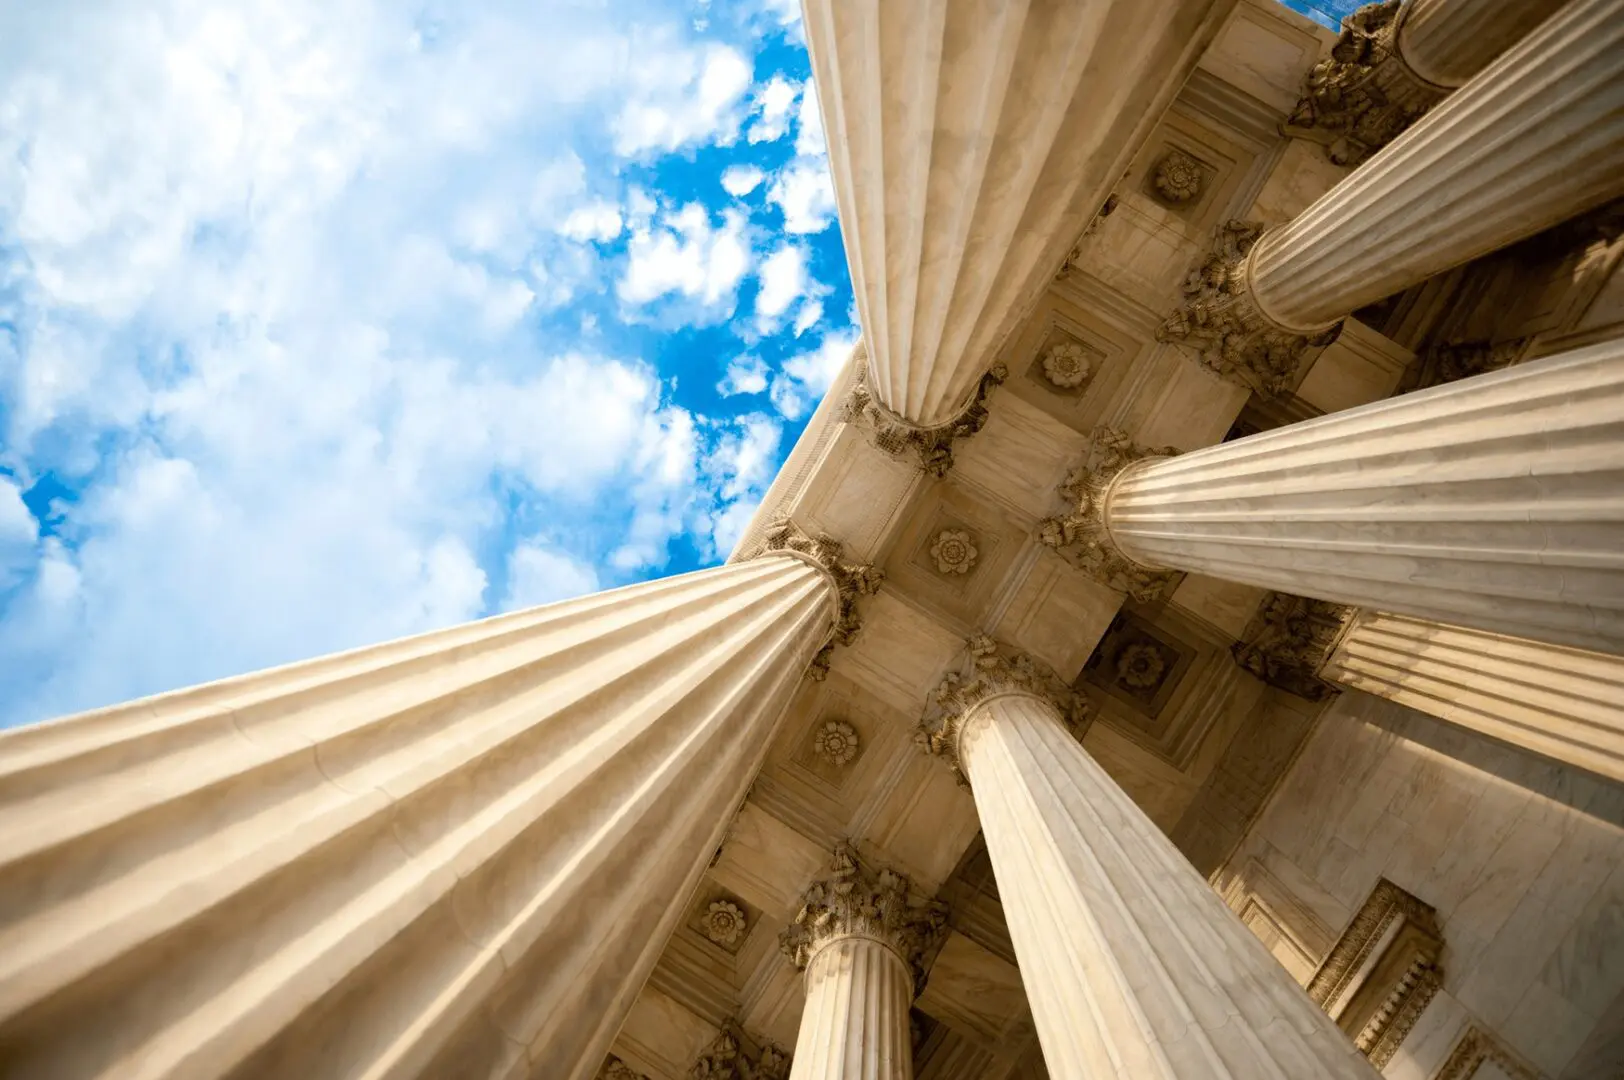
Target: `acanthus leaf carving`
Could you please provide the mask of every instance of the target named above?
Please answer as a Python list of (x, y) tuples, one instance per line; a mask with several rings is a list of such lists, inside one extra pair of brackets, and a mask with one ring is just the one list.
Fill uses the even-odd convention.
[(1250, 284), (1250, 258), (1265, 230), (1260, 224), (1231, 220), (1219, 227), (1213, 249), (1181, 286), (1184, 302), (1157, 328), (1157, 340), (1194, 348), (1202, 365), (1225, 379), (1268, 397), (1289, 390), (1305, 357), (1312, 350), (1332, 344), (1340, 333), (1342, 322), (1306, 333), (1273, 321), (1258, 304)]
[(786, 1080), (789, 1070), (790, 1057), (771, 1041), (757, 1045), (745, 1035), (737, 1021), (726, 1021), (717, 1038), (689, 1069), (689, 1080)]
[(897, 415), (878, 400), (869, 383), (865, 345), (860, 342), (857, 348), (863, 352), (854, 362), (858, 365), (857, 375), (840, 415), (841, 421), (861, 428), (876, 447), (893, 457), (913, 456), (921, 470), (937, 478), (944, 477), (953, 465), (953, 442), (972, 436), (981, 430), (989, 417), (986, 401), (991, 392), (1008, 378), (1008, 369), (1003, 363), (996, 363), (982, 376), (970, 401), (958, 415), (944, 424), (926, 427), (916, 425)]
[(1317, 675), (1355, 610), (1343, 605), (1273, 591), (1266, 596), (1231, 651), (1240, 666), (1264, 682), (1317, 703), (1337, 689)]
[(851, 645), (862, 625), (857, 602), (859, 597), (877, 594), (884, 578), (883, 571), (871, 565), (853, 562), (843, 558), (841, 543), (825, 534), (811, 535), (789, 519), (781, 519), (767, 529), (763, 554), (788, 553), (811, 563), (828, 574), (836, 590), (837, 605), (829, 640), (820, 650), (811, 663), (809, 674), (819, 681), (828, 674), (833, 647)]
[(1283, 134), (1322, 143), (1330, 161), (1343, 166), (1357, 166), (1397, 137), (1443, 98), (1449, 91), (1420, 78), (1405, 62), (1396, 43), (1402, 15), (1402, 0), (1386, 0), (1357, 9), (1343, 19), (1341, 32), (1328, 57), (1316, 64), (1307, 76), (1302, 97), (1281, 128)]
[(907, 877), (894, 870), (866, 865), (852, 844), (843, 842), (834, 849), (827, 876), (810, 886), (792, 923), (780, 935), (781, 950), (803, 972), (823, 946), (843, 937), (865, 937), (881, 942), (900, 956), (913, 973), (916, 995), (923, 986), (926, 974), (925, 965), (946, 934), (946, 905), (918, 894)]
[(1497, 342), (1478, 340), (1435, 345), (1427, 349), (1420, 358), (1420, 376), (1417, 389), (1440, 385), (1513, 366), (1522, 360), (1532, 342), (1532, 337), (1521, 337)]
[(634, 1070), (615, 1055), (611, 1054), (606, 1060), (598, 1075), (598, 1080), (649, 1080), (645, 1075)]
[(1001, 647), (989, 635), (976, 635), (966, 642), (966, 661), (961, 671), (949, 672), (930, 696), (916, 733), (916, 741), (927, 753), (944, 758), (962, 784), (968, 784), (959, 751), (960, 734), (976, 707), (987, 701), (1010, 694), (1024, 694), (1040, 698), (1050, 704), (1073, 735), (1080, 739), (1087, 728), (1093, 711), (1085, 695), (1073, 688), (1047, 665), (1026, 653)]
[(1082, 464), (1070, 474), (1059, 490), (1068, 507), (1064, 514), (1039, 521), (1037, 537), (1040, 543), (1057, 550), (1066, 560), (1104, 584), (1146, 602), (1161, 595), (1177, 573), (1145, 566), (1123, 555), (1110, 537), (1105, 521), (1105, 503), (1111, 486), (1124, 469), (1137, 461), (1175, 455), (1179, 452), (1173, 447), (1146, 448), (1134, 443), (1123, 433), (1102, 425), (1092, 432), (1089, 448)]

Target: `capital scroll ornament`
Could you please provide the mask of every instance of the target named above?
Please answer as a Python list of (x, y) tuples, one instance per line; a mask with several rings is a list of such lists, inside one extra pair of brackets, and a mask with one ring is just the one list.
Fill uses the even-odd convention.
[(917, 893), (905, 876), (893, 870), (866, 866), (851, 843), (841, 843), (833, 853), (828, 876), (809, 887), (794, 921), (780, 935), (780, 948), (799, 970), (805, 970), (815, 955), (827, 944), (843, 937), (868, 937), (887, 945), (907, 963), (914, 976), (916, 993), (924, 986), (926, 961), (946, 934), (946, 906)]
[(718, 1037), (689, 1069), (689, 1080), (786, 1080), (789, 1070), (789, 1056), (773, 1043), (766, 1043), (753, 1050), (739, 1030), (736, 1021), (728, 1021), (727, 1025)]
[(970, 437), (980, 431), (989, 417), (985, 402), (992, 391), (1008, 377), (1007, 367), (999, 362), (983, 375), (969, 403), (956, 417), (946, 423), (928, 427), (915, 425), (894, 413), (878, 400), (869, 383), (865, 344), (859, 341), (858, 373), (840, 415), (841, 420), (863, 429), (874, 446), (894, 457), (914, 456), (921, 470), (937, 478), (944, 477), (953, 465), (952, 445), (956, 440)]
[(1322, 701), (1336, 689), (1317, 674), (1336, 644), (1355, 609), (1341, 605), (1273, 591), (1267, 595), (1231, 651), (1240, 666), (1264, 682), (1314, 702)]
[(1095, 428), (1083, 465), (1072, 471), (1059, 491), (1069, 508), (1064, 514), (1039, 521), (1037, 539), (1103, 584), (1146, 602), (1158, 597), (1176, 576), (1175, 572), (1145, 566), (1123, 555), (1111, 538), (1105, 524), (1106, 499), (1111, 486), (1125, 468), (1140, 460), (1177, 455), (1178, 451), (1173, 447), (1147, 448), (1134, 443), (1123, 433), (1105, 426)]
[(1289, 388), (1307, 352), (1333, 343), (1340, 332), (1342, 323), (1306, 334), (1273, 321), (1257, 303), (1250, 281), (1250, 257), (1265, 229), (1258, 224), (1232, 220), (1219, 227), (1213, 250), (1181, 286), (1184, 302), (1157, 328), (1157, 340), (1188, 346), (1198, 352), (1200, 363), (1224, 379), (1271, 397)]
[(841, 557), (842, 544), (825, 534), (811, 535), (788, 519), (782, 519), (768, 528), (765, 539), (764, 553), (788, 552), (816, 565), (830, 576), (837, 590), (837, 610), (830, 638), (813, 660), (809, 672), (814, 679), (821, 680), (828, 674), (833, 647), (851, 645), (862, 625), (857, 605), (858, 597), (876, 594), (883, 580), (884, 572), (870, 565), (852, 562)]
[(1001, 648), (989, 635), (978, 635), (967, 640), (966, 663), (960, 671), (948, 673), (931, 695), (916, 734), (916, 741), (927, 752), (945, 759), (963, 785), (968, 783), (961, 761), (959, 742), (962, 729), (978, 705), (1007, 694), (1025, 694), (1042, 698), (1055, 708), (1066, 727), (1079, 739), (1089, 724), (1092, 709), (1086, 697), (1065, 682), (1049, 666), (1023, 652)]
[(1283, 134), (1322, 143), (1331, 162), (1349, 167), (1359, 165), (1402, 133), (1446, 95), (1449, 90), (1426, 81), (1406, 64), (1396, 44), (1402, 16), (1402, 0), (1387, 0), (1361, 7), (1343, 19), (1341, 33), (1329, 56), (1315, 65), (1307, 77), (1302, 98), (1281, 128)]

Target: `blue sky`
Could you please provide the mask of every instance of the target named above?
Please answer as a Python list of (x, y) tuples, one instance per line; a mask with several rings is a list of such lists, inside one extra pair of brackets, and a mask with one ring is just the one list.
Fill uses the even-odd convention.
[(693, 5), (363, 0), (181, 0), (55, 4), (0, 0), (0, 724), (15, 724), (721, 560), (855, 338), (852, 303), (795, 0)]

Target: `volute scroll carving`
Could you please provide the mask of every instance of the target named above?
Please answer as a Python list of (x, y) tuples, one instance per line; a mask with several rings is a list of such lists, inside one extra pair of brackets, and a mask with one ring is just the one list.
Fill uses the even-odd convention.
[(1177, 575), (1174, 571), (1144, 566), (1122, 553), (1110, 536), (1105, 519), (1106, 502), (1112, 485), (1127, 467), (1140, 461), (1177, 455), (1176, 447), (1147, 448), (1134, 443), (1126, 434), (1103, 425), (1092, 432), (1089, 449), (1081, 466), (1072, 471), (1058, 491), (1068, 506), (1066, 513), (1039, 521), (1037, 536), (1040, 543), (1055, 549), (1072, 564), (1100, 582), (1144, 602), (1160, 596)]
[(811, 535), (789, 519), (781, 519), (767, 529), (763, 555), (789, 554), (815, 565), (827, 574), (835, 588), (837, 605), (829, 640), (812, 660), (809, 674), (819, 681), (828, 674), (833, 646), (853, 644), (861, 627), (861, 620), (857, 602), (859, 597), (873, 595), (878, 592), (884, 577), (883, 571), (871, 565), (853, 562), (843, 558), (840, 542), (825, 534)]
[(844, 937), (867, 937), (887, 945), (907, 964), (913, 974), (916, 994), (924, 987), (926, 964), (941, 943), (947, 928), (946, 906), (917, 892), (907, 877), (893, 870), (866, 865), (852, 844), (843, 842), (834, 849), (827, 877), (814, 883), (803, 896), (802, 904), (791, 925), (780, 934), (780, 948), (798, 969), (805, 971), (816, 954), (827, 944)]
[(1200, 363), (1221, 377), (1270, 398), (1290, 389), (1309, 351), (1331, 345), (1340, 333), (1342, 322), (1307, 332), (1275, 322), (1258, 303), (1251, 284), (1251, 259), (1266, 231), (1262, 225), (1232, 219), (1219, 227), (1213, 249), (1198, 268), (1190, 272), (1181, 288), (1185, 300), (1157, 329), (1157, 340), (1183, 345), (1196, 351)]
[(948, 673), (930, 697), (914, 739), (928, 753), (943, 758), (963, 785), (968, 786), (960, 752), (960, 736), (977, 706), (1000, 696), (1018, 693), (1042, 698), (1056, 710), (1067, 729), (1080, 739), (1089, 725), (1092, 710), (1086, 696), (1066, 683), (1052, 668), (1026, 653), (1001, 647), (991, 636), (978, 635), (967, 640), (966, 663), (961, 671)]
[(956, 440), (970, 437), (981, 430), (988, 418), (987, 397), (1008, 378), (1008, 368), (1002, 363), (996, 363), (982, 376), (970, 401), (958, 415), (944, 424), (926, 427), (916, 425), (899, 416), (880, 402), (869, 383), (866, 346), (859, 341), (856, 379), (841, 410), (840, 419), (863, 430), (872, 444), (892, 457), (913, 457), (921, 470), (937, 478), (944, 477), (953, 465), (953, 445)]

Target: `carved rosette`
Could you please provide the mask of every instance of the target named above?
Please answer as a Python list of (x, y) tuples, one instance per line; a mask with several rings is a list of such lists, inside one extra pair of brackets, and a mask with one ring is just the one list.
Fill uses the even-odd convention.
[(783, 519), (770, 526), (766, 533), (764, 553), (788, 553), (812, 563), (826, 572), (835, 586), (838, 598), (836, 615), (829, 640), (812, 661), (809, 672), (814, 679), (822, 680), (828, 672), (834, 645), (851, 645), (862, 625), (857, 605), (858, 597), (876, 594), (883, 580), (884, 572), (870, 565), (851, 562), (841, 558), (842, 544), (825, 534), (813, 536), (788, 519)]
[(1231, 651), (1240, 666), (1264, 682), (1315, 702), (1326, 699), (1337, 688), (1320, 678), (1317, 673), (1334, 648), (1355, 609), (1342, 605), (1272, 591), (1266, 596)]
[(874, 446), (894, 457), (913, 456), (922, 470), (938, 478), (944, 477), (953, 465), (952, 446), (955, 440), (971, 437), (982, 429), (989, 415), (985, 402), (990, 393), (1008, 377), (1007, 367), (999, 362), (983, 375), (969, 404), (951, 422), (931, 427), (919, 427), (887, 409), (872, 392), (869, 382), (865, 345), (860, 342), (858, 347), (864, 354), (857, 358), (858, 374), (840, 414), (840, 420), (863, 429)]
[(1144, 602), (1158, 597), (1177, 575), (1174, 571), (1145, 567), (1124, 555), (1111, 539), (1105, 523), (1106, 498), (1115, 479), (1130, 465), (1137, 461), (1177, 455), (1175, 447), (1146, 448), (1133, 443), (1124, 433), (1103, 426), (1095, 429), (1083, 464), (1069, 475), (1059, 492), (1069, 508), (1065, 514), (1039, 521), (1037, 538), (1098, 581)]
[(1250, 257), (1265, 229), (1259, 224), (1231, 220), (1219, 228), (1213, 250), (1181, 286), (1184, 302), (1157, 330), (1157, 340), (1188, 346), (1198, 352), (1201, 363), (1219, 376), (1269, 397), (1289, 389), (1308, 351), (1330, 345), (1341, 331), (1341, 322), (1308, 333), (1274, 322), (1258, 304), (1250, 284)]
[(841, 843), (832, 854), (829, 876), (811, 885), (793, 922), (780, 934), (780, 946), (786, 956), (803, 972), (823, 946), (844, 937), (865, 937), (884, 944), (902, 958), (913, 973), (916, 994), (924, 987), (925, 963), (946, 934), (946, 905), (916, 893), (907, 877), (893, 870), (866, 866), (850, 843)]
[(1346, 166), (1358, 166), (1404, 131), (1450, 92), (1421, 78), (1405, 63), (1396, 45), (1403, 6), (1401, 0), (1387, 0), (1361, 7), (1343, 20), (1341, 33), (1328, 58), (1316, 64), (1307, 77), (1302, 98), (1281, 128), (1283, 134), (1322, 143), (1331, 162)]
[(789, 1072), (790, 1057), (772, 1042), (753, 1048), (739, 1029), (736, 1021), (729, 1021), (720, 1035), (689, 1069), (690, 1080), (786, 1080)]
[(989, 635), (978, 635), (967, 640), (967, 658), (961, 671), (948, 673), (930, 697), (916, 734), (916, 741), (924, 750), (945, 760), (963, 785), (968, 783), (960, 760), (959, 736), (978, 705), (998, 697), (1014, 694), (1034, 696), (1049, 702), (1071, 733), (1080, 740), (1089, 723), (1092, 709), (1086, 697), (1065, 682), (1049, 666), (1023, 652), (1001, 648)]

